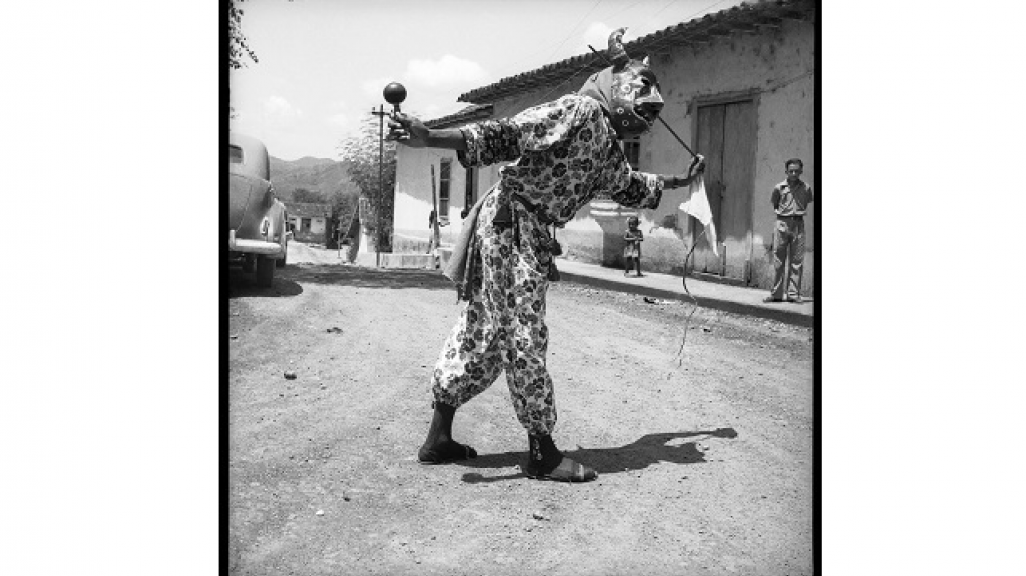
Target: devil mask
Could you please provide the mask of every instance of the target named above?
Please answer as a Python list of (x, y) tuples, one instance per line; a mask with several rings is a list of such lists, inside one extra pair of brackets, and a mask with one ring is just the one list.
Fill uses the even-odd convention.
[(597, 99), (610, 117), (618, 138), (623, 139), (639, 135), (647, 131), (655, 122), (664, 104), (656, 77), (649, 67), (649, 61), (647, 56), (641, 61), (630, 59), (623, 48), (621, 40), (626, 28), (619, 28), (611, 34), (608, 41), (608, 57), (614, 64), (591, 76), (577, 93)]

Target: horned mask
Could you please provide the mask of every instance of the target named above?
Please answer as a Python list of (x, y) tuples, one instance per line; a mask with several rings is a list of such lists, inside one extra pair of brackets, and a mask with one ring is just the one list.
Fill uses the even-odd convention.
[(591, 76), (579, 92), (592, 97), (599, 101), (610, 117), (617, 135), (621, 139), (633, 137), (649, 130), (656, 120), (664, 104), (656, 77), (649, 67), (649, 60), (647, 56), (641, 61), (631, 59), (627, 54), (621, 41), (626, 28), (618, 28), (608, 38), (607, 58), (612, 62), (611, 66)]

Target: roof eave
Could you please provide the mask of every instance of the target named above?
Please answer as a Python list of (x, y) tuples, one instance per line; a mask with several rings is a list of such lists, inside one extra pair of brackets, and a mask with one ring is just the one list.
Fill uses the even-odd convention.
[[(814, 21), (817, 4), (816, 0), (777, 0), (740, 5), (666, 28), (624, 44), (629, 53), (655, 53), (667, 51), (670, 46), (680, 46), (705, 44), (719, 37), (727, 37), (737, 34), (757, 33), (764, 28), (779, 28), (783, 20)], [(510, 95), (546, 85), (554, 78), (565, 78), (582, 73), (591, 74), (607, 66), (606, 62), (599, 54), (589, 53), (576, 56), (517, 75), (501, 79), (495, 83), (472, 90), (459, 96), (456, 101), (481, 104), (493, 102)]]

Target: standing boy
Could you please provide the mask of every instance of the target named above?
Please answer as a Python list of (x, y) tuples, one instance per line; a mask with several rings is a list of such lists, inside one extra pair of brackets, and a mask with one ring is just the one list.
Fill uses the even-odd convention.
[(639, 220), (637, 216), (631, 216), (628, 220), (628, 230), (625, 232), (624, 239), (627, 243), (624, 250), (624, 256), (625, 268), (624, 277), (628, 276), (633, 261), (638, 277), (642, 277), (640, 260), (641, 256), (641, 243), (644, 239), (643, 233), (639, 228)]

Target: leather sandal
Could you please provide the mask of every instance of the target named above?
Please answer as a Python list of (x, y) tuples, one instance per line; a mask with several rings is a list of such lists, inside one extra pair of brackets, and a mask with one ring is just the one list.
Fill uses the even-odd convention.
[(540, 468), (537, 468), (529, 464), (525, 470), (526, 475), (531, 479), (542, 480), (570, 482), (587, 482), (595, 479), (599, 476), (596, 471), (569, 458), (564, 457), (558, 466), (547, 472), (543, 472)]
[(475, 458), (477, 457), (477, 453), (475, 449), (469, 446), (450, 440), (449, 442), (438, 447), (430, 449), (421, 448), (418, 452), (418, 463), (425, 465), (435, 465)]

